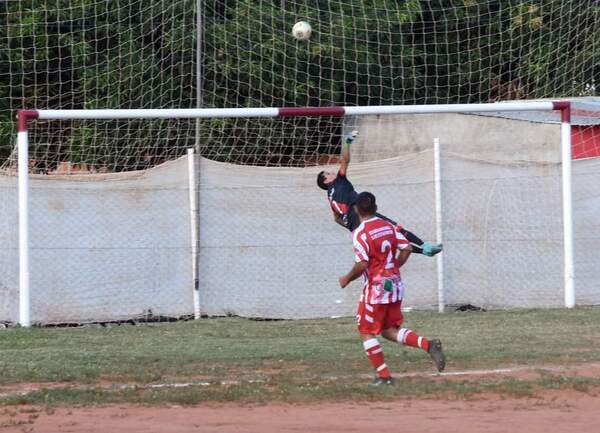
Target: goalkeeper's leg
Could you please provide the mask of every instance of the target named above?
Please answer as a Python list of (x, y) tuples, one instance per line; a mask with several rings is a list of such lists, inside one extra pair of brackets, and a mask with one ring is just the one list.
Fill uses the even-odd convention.
[(391, 223), (396, 226), (399, 231), (404, 235), (411, 244), (413, 253), (422, 254), (430, 257), (434, 256), (443, 250), (443, 244), (436, 244), (425, 242), (415, 234), (407, 230), (400, 225), (396, 222), (389, 218), (381, 214), (376, 213), (376, 217), (377, 216)]
[(413, 246), (413, 252), (419, 253), (427, 256), (431, 257), (437, 254), (443, 250), (443, 244), (435, 244), (423, 241), (417, 236), (413, 233), (401, 227), (400, 231), (407, 239)]

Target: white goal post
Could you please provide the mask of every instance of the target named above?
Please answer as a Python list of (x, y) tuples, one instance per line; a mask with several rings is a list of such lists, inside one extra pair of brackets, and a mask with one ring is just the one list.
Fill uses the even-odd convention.
[[(568, 309), (575, 306), (574, 271), (571, 154), (571, 106), (569, 101), (541, 101), (539, 102), (519, 102), (467, 104), (381, 106), (256, 108), (204, 109), (137, 109), (73, 110), (18, 110), (18, 177), (19, 269), (19, 323), (25, 327), (31, 326), (30, 303), (30, 280), (29, 203), (29, 148), (28, 123), (37, 119), (45, 120), (112, 119), (170, 119), (304, 117), (327, 116), (331, 117), (375, 115), (457, 113), (511, 112), (520, 111), (550, 111), (557, 110), (561, 112), (562, 186), (562, 201), (564, 260), (564, 304)], [(197, 269), (194, 269), (194, 284), (197, 291)], [(197, 203), (192, 199), (192, 214)], [(199, 310), (195, 309), (195, 318), (199, 317)]]

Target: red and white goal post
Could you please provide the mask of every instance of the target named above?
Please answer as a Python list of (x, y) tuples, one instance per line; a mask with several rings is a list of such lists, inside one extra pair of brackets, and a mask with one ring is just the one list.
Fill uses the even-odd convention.
[[(19, 321), (22, 326), (31, 326), (30, 301), (30, 276), (29, 183), (29, 144), (28, 129), (35, 120), (122, 119), (186, 119), (219, 118), (259, 118), (328, 116), (332, 117), (349, 116), (447, 113), (471, 113), (525, 111), (561, 111), (562, 185), (562, 212), (564, 256), (564, 305), (569, 308), (575, 305), (573, 238), (572, 187), (571, 172), (571, 142), (570, 103), (565, 101), (543, 101), (541, 102), (517, 102), (477, 104), (383, 106), (321, 107), (251, 108), (212, 109), (129, 109), (113, 110), (107, 109), (93, 110), (22, 110), (18, 112), (18, 164), (19, 284)], [(440, 311), (443, 311), (444, 299), (443, 286), (438, 291)], [(197, 307), (195, 317), (199, 317)], [(194, 290), (199, 290), (196, 283)]]

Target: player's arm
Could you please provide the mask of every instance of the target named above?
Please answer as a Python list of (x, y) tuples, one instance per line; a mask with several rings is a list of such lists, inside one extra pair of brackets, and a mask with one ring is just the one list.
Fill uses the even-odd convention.
[(398, 268), (402, 267), (406, 262), (411, 254), (414, 248), (410, 245), (408, 245), (408, 247), (403, 249), (399, 249), (396, 256)]
[(362, 275), (368, 269), (369, 255), (369, 245), (365, 241), (360, 239), (359, 233), (355, 232), (353, 236), (353, 240), (355, 256), (355, 263), (351, 270), (345, 275), (339, 278), (339, 283), (342, 288), (344, 288), (350, 283)]
[(334, 220), (335, 222), (345, 228), (346, 228), (346, 225), (343, 220), (343, 215), (334, 211), (332, 211)]
[(397, 243), (397, 248), (395, 256), (396, 260), (396, 264), (399, 268), (403, 266), (406, 262), (411, 254), (413, 250), (413, 248), (406, 237), (398, 230), (395, 232)]
[(342, 176), (346, 176), (347, 171), (349, 163), (351, 158), (350, 153), (350, 147), (353, 142), (355, 137), (358, 135), (358, 131), (353, 130), (343, 139), (341, 155), (340, 156), (340, 165), (339, 172)]
[(361, 276), (366, 270), (368, 266), (368, 262), (364, 261), (359, 262), (355, 263), (351, 270), (345, 275), (339, 278), (340, 287), (344, 288), (351, 282), (355, 280)]

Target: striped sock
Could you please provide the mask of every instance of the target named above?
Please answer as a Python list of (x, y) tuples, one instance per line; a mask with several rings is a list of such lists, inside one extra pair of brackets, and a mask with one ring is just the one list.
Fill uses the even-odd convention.
[(363, 342), (364, 350), (371, 364), (376, 370), (378, 376), (384, 378), (390, 378), (391, 376), (390, 372), (385, 363), (383, 351), (380, 345), (378, 340), (375, 338), (373, 338)]
[(397, 342), (411, 347), (419, 348), (427, 352), (429, 348), (429, 341), (425, 337), (421, 337), (413, 331), (406, 328), (402, 328), (398, 331)]

